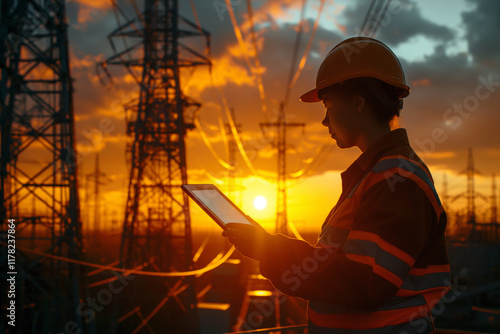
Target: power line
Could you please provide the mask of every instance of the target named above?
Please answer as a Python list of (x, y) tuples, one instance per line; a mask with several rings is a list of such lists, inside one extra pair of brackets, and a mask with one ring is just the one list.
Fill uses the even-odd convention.
[[(127, 275), (134, 274), (146, 276), (163, 277), (180, 277), (201, 275), (216, 268), (221, 265), (231, 256), (235, 249), (234, 246), (226, 252), (217, 262), (212, 261), (205, 267), (198, 269), (186, 271), (163, 272), (155, 271), (146, 271), (133, 269), (129, 269), (107, 265), (102, 265), (55, 255), (34, 250), (22, 247), (16, 247), (21, 251), (33, 254), (39, 255), (44, 258), (49, 258), (70, 263), (79, 264), (85, 266), (118, 272), (123, 272)], [(7, 243), (0, 241), (0, 244), (7, 246)]]
[(200, 123), (200, 122), (197, 116), (194, 121), (195, 126), (199, 133), (205, 145), (206, 145), (210, 152), (215, 158), (218, 163), (223, 167), (229, 170), (233, 170), (236, 168), (230, 163), (225, 162), (219, 155), (218, 155), (213, 147), (210, 142)]
[(287, 103), (292, 81), (295, 71), (295, 65), (298, 52), (298, 48), (299, 48), (304, 24), (305, 12), (307, 0), (302, 0), (301, 13), (300, 18), (298, 24), (297, 23), (298, 28), (294, 45), (290, 67), (289, 75), (286, 88), (284, 100), (285, 105)]
[(252, 42), (254, 49), (254, 55), (256, 71), (255, 76), (256, 74), (257, 80), (258, 88), (261, 99), (262, 109), (265, 116), (267, 113), (266, 97), (265, 93), (260, 70), (261, 67), (259, 58), (254, 24), (253, 19), (253, 12), (251, 2), (251, 0), (247, 0), (247, 10), (249, 15), (251, 34)]
[(287, 218), (287, 196), (286, 185), (287, 181), (286, 160), (287, 138), (286, 131), (288, 127), (305, 127), (305, 123), (291, 123), (286, 121), (286, 116), (284, 104), (282, 103), (280, 107), (280, 111), (278, 121), (270, 123), (260, 123), (261, 128), (272, 127), (277, 129), (277, 134), (276, 147), (278, 152), (277, 157), (277, 162), (278, 166), (277, 171), (277, 205), (276, 226), (275, 228), (277, 233), (287, 234), (288, 227)]
[(319, 5), (317, 16), (313, 25), (313, 28), (307, 44), (298, 66), (297, 70), (294, 73), (293, 77), (288, 83), (284, 101), (287, 105), (289, 92), (294, 85), (298, 79), (305, 65), (313, 43), (315, 35), (319, 26), (319, 20), (322, 13), (324, 9), (325, 0), (321, 0), (320, 7)]

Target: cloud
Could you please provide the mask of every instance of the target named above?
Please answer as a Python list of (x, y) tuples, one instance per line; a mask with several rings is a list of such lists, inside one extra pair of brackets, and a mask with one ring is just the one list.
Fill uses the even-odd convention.
[[(218, 115), (225, 112), (218, 92), (224, 93), (230, 107), (235, 109), (237, 123), (241, 124), (242, 137), (249, 154), (253, 154), (256, 168), (274, 172), (276, 163), (276, 151), (271, 144), (263, 141), (259, 123), (275, 119), (285, 92), (296, 35), (296, 27), (300, 11), (300, 1), (253, 1), (259, 55), (268, 111), (267, 116), (263, 114), (255, 74), (249, 70), (242, 50), (235, 36), (229, 14), (225, 12), (221, 21), (211, 1), (195, 1), (201, 26), (211, 33), (214, 90), (207, 67), (199, 67), (191, 74), (189, 69), (181, 71), (185, 94), (201, 102), (200, 115), (214, 148), (222, 159), (227, 159), (226, 146), (211, 127), (220, 127)], [(468, 42), (470, 48), (473, 40), (482, 40), (477, 55), (472, 53), (476, 64), (471, 64), (467, 54), (450, 54), (448, 46), (458, 33), (449, 27), (434, 23), (423, 17), (416, 1), (393, 0), (402, 7), (392, 13), (386, 25), (381, 27), (379, 37), (392, 46), (406, 42), (417, 35), (432, 40), (437, 47), (419, 63), (402, 60), (412, 91), (403, 112), (403, 126), (407, 127), (413, 143), (430, 137), (434, 128), (446, 128), (447, 141), (436, 145), (436, 150), (427, 158), (431, 163), (444, 164), (448, 168), (462, 169), (464, 158), (458, 153), (453, 158), (446, 152), (461, 152), (465, 145), (472, 145), (478, 152), (478, 156), (488, 157), (492, 168), (498, 156), (494, 148), (500, 146), (494, 128), (499, 118), (494, 112), (495, 104), (499, 104), (497, 92), (481, 103), (480, 107), (466, 119), (456, 131), (445, 127), (444, 112), (456, 103), (462, 103), (467, 96), (473, 94), (479, 75), (487, 76), (492, 71), (479, 64), (485, 59), (491, 59), (485, 45), (487, 38), (486, 32)], [(135, 86), (123, 69), (113, 69), (113, 76), (121, 86), (105, 91), (95, 79), (93, 65), (99, 55), (106, 57), (113, 55), (106, 37), (118, 25), (109, 9), (104, 16), (93, 22), (88, 21), (86, 31), (71, 28), (70, 39), (76, 54), (80, 55), (72, 73), (79, 79), (75, 84), (75, 110), (81, 117), (77, 125), (79, 129), (92, 129), (102, 117), (118, 119), (122, 115), (120, 103), (132, 91), (130, 87)], [(335, 23), (345, 25), (347, 34), (357, 33), (355, 27), (360, 25), (370, 3), (358, 1), (348, 3), (345, 9), (332, 17), (336, 19), (327, 26), (320, 24), (304, 70), (291, 92), (286, 112), (296, 122), (305, 122), (307, 136), (303, 137), (300, 129), (291, 129), (288, 134), (289, 145), (295, 150), (290, 152), (290, 173), (298, 170), (321, 148), (328, 136), (327, 131), (320, 123), (325, 114), (320, 104), (304, 104), (298, 101), (300, 94), (314, 87), (316, 72), (323, 58), (332, 47), (346, 37), (340, 31), (332, 32)], [(190, 132), (187, 139), (190, 167), (204, 168), (219, 179), (225, 173), (197, 134)], [(332, 140), (326, 157), (322, 156), (323, 165), (315, 164), (311, 172), (320, 173), (330, 170), (343, 170), (360, 154), (356, 148), (340, 152)], [(234, 10), (242, 30), (249, 59), (254, 64), (249, 21), (245, 1), (232, 1)], [(188, 0), (179, 3), (181, 13), (195, 23)], [(123, 144), (106, 141), (106, 148), (95, 147), (107, 151), (114, 149), (124, 151)], [(308, 7), (306, 27), (312, 27), (316, 9)], [(238, 176), (249, 175), (248, 170), (239, 156)], [(298, 54), (302, 55), (310, 33), (306, 28)], [(117, 128), (112, 134), (124, 133), (126, 127), (116, 120)], [(74, 10), (70, 24), (77, 22), (79, 13)], [(484, 6), (478, 5), (472, 12)], [(470, 30), (473, 24), (469, 17)], [(82, 116), (91, 114), (91, 118)]]
[[(500, 76), (489, 68), (476, 63), (470, 63), (466, 53), (448, 54), (446, 46), (440, 45), (435, 48), (433, 53), (424, 57), (423, 61), (409, 63), (404, 61), (408, 82), (413, 83), (411, 95), (405, 100), (405, 108), (402, 114), (402, 125), (408, 129), (412, 145), (419, 155), (431, 164), (443, 166), (451, 170), (459, 171), (464, 168), (464, 154), (468, 147), (472, 147), (484, 157), (488, 157), (485, 172), (495, 169), (493, 161), (498, 161), (498, 153), (494, 150), (500, 146), (500, 139), (497, 135), (496, 125), (500, 121), (496, 106), (500, 103)], [(448, 152), (458, 152), (453, 156), (449, 156)]]
[(74, 25), (77, 29), (82, 30), (86, 30), (88, 22), (95, 22), (101, 20), (111, 8), (111, 5), (109, 1), (82, 0), (81, 0), (72, 0), (70, 7), (71, 11), (70, 12), (73, 17), (76, 15), (76, 20), (77, 24)]
[(466, 33), (465, 38), (467, 39), (469, 52), (473, 57), (474, 61), (481, 64), (498, 67), (500, 63), (500, 44), (498, 38), (498, 33), (500, 30), (500, 1), (488, 1), (468, 0), (475, 7), (469, 11), (462, 13), (462, 19), (466, 29)]
[[(451, 28), (441, 25), (432, 22), (423, 17), (417, 2), (409, 0), (398, 0), (391, 3), (384, 14), (380, 19), (378, 27), (374, 23), (377, 22), (377, 15), (370, 15), (367, 26), (369, 30), (376, 30), (374, 27), (378, 28), (378, 32), (377, 38), (391, 45), (396, 46), (405, 42), (416, 36), (424, 36), (434, 40), (446, 42), (453, 40), (455, 33)], [(348, 6), (344, 12), (344, 16), (347, 22), (346, 25), (347, 31), (351, 34), (358, 34), (364, 19), (367, 14), (369, 8), (370, 2), (358, 0), (354, 6)]]
[(86, 7), (99, 9), (102, 10), (109, 10), (111, 7), (110, 2), (108, 1), (85, 0), (84, 0), (72, 0), (71, 2), (77, 3)]

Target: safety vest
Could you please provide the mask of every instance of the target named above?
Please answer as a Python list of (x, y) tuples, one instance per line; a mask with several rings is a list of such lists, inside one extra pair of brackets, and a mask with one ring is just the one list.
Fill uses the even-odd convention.
[(371, 266), (374, 273), (395, 285), (399, 289), (391, 301), (382, 307), (370, 312), (349, 309), (313, 300), (309, 300), (308, 316), (312, 333), (367, 333), (366, 330), (378, 328), (377, 333), (388, 333), (395, 329), (413, 333), (404, 326), (410, 326), (415, 332), (430, 333), (427, 331), (417, 331), (419, 322), (424, 321), (432, 309), (449, 289), (449, 264), (434, 264), (422, 265), (422, 260), (415, 266), (416, 259), (374, 233), (356, 230), (354, 225), (356, 212), (363, 195), (373, 186), (382, 181), (388, 182), (389, 190), (397, 189), (397, 183), (411, 180), (425, 193), (435, 212), (437, 221), (446, 219), (444, 211), (427, 168), (419, 162), (400, 155), (384, 157), (355, 185), (342, 202), (338, 203), (329, 216), (318, 239), (316, 247), (336, 247), (350, 260)]

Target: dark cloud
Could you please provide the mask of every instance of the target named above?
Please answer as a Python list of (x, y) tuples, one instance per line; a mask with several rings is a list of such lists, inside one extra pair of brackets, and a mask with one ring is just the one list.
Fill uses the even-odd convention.
[(500, 31), (500, 1), (488, 1), (468, 0), (475, 7), (469, 11), (462, 13), (462, 19), (467, 31), (465, 36), (468, 43), (468, 50), (473, 57), (475, 62), (497, 67), (500, 63), (500, 45), (498, 35)]
[[(386, 10), (384, 15), (382, 15), (379, 22), (377, 38), (383, 40), (387, 43), (395, 46), (405, 42), (414, 37), (419, 36), (424, 36), (435, 40), (447, 42), (454, 38), (454, 31), (448, 27), (434, 23), (423, 17), (417, 2), (408, 0), (399, 0), (397, 1), (392, 1)], [(361, 26), (370, 6), (370, 2), (358, 0), (353, 7), (349, 6), (344, 13), (344, 17), (347, 23), (346, 26), (350, 34), (358, 34)], [(376, 30), (377, 15), (371, 15), (367, 21), (367, 28), (369, 31)]]
[[(437, 46), (432, 54), (425, 56), (423, 61), (410, 63), (404, 62), (409, 83), (412, 88), (412, 92), (405, 102), (405, 109), (403, 110), (402, 125), (408, 129), (413, 146), (426, 161), (459, 172), (464, 168), (464, 158), (467, 148), (471, 147), (487, 157), (488, 164), (483, 166), (486, 173), (493, 171), (499, 154), (500, 138), (497, 134), (498, 114), (497, 107), (500, 103), (500, 76), (487, 67), (482, 66), (469, 62), (466, 54), (447, 54), (445, 46)], [(444, 159), (441, 154), (450, 152), (454, 155)]]
[[(467, 54), (450, 54), (447, 43), (455, 37), (456, 32), (450, 28), (431, 22), (423, 17), (416, 1), (393, 0), (402, 7), (392, 9), (391, 15), (380, 29), (379, 38), (391, 46), (401, 44), (416, 36), (423, 36), (437, 41), (438, 46), (420, 62), (410, 62), (401, 59), (412, 91), (403, 111), (402, 126), (407, 128), (414, 147), (430, 138), (434, 129), (443, 128), (448, 139), (435, 145), (434, 154), (423, 156), (425, 161), (458, 171), (462, 169), (464, 159), (460, 152), (465, 152), (468, 145), (492, 165), (487, 167), (481, 166), (485, 173), (496, 166), (500, 144), (495, 127), (498, 122), (498, 116), (495, 112), (500, 96), (500, 86), (488, 99), (482, 100), (478, 108), (455, 129), (446, 127), (444, 113), (456, 103), (463, 103), (467, 97), (474, 94), (480, 76), (487, 78), (492, 70), (478, 64), (499, 52), (486, 49), (487, 33), (477, 31), (477, 37), (468, 39), (470, 48), (473, 40), (482, 41), (476, 53), (470, 52), (477, 61), (471, 64)], [(269, 110), (266, 120), (263, 114), (257, 86), (228, 81), (221, 89), (227, 99), (229, 106), (235, 109), (237, 121), (241, 126), (243, 141), (257, 169), (274, 171), (276, 162), (275, 150), (270, 143), (262, 138), (259, 122), (276, 120), (279, 104), (284, 97), (296, 34), (295, 24), (276, 24), (271, 23), (258, 26), (257, 31), (265, 39), (259, 54), (261, 65), (266, 69), (262, 76)], [(324, 112), (321, 104), (305, 104), (298, 101), (300, 95), (314, 86), (317, 69), (329, 49), (348, 36), (356, 33), (368, 9), (369, 3), (365, 1), (357, 1), (349, 4), (342, 16), (348, 29), (346, 36), (319, 27), (304, 70), (290, 93), (287, 111), (291, 122), (306, 122), (305, 136), (299, 129), (292, 129), (288, 132), (290, 173), (304, 167), (304, 161), (313, 156), (328, 137), (327, 129), (320, 125)], [(198, 17), (202, 27), (211, 33), (212, 57), (218, 59), (228, 55), (232, 57), (236, 66), (247, 68), (246, 63), (242, 57), (230, 54), (229, 47), (235, 48), (238, 44), (229, 15), (223, 7), (217, 6), (226, 2), (218, 1), (195, 1)], [(73, 7), (70, 20), (71, 30), (70, 39), (76, 54), (103, 54), (105, 59), (113, 54), (106, 37), (118, 26), (111, 10), (98, 20), (90, 22), (85, 26), (77, 25), (78, 11)], [(116, 93), (104, 90), (80, 69), (81, 75), (76, 83), (77, 114), (92, 114), (92, 118), (98, 117), (96, 107), (103, 109), (111, 106)], [(191, 169), (204, 169), (216, 177), (224, 177), (224, 170), (211, 155), (197, 133), (193, 131), (188, 134), (188, 153)], [(218, 131), (209, 128), (219, 126), (218, 112), (223, 109), (217, 88), (208, 87), (200, 91), (196, 99), (201, 102), (200, 119), (204, 122), (207, 133), (212, 139), (217, 138)], [(311, 170), (316, 173), (345, 169), (359, 154), (359, 150), (352, 149), (340, 151), (332, 140), (328, 156)], [(234, 0), (233, 5), (239, 24), (243, 24), (247, 20), (245, 2)], [(183, 1), (179, 3), (181, 14), (191, 21), (196, 21), (189, 1)], [(220, 140), (213, 140), (213, 147), (223, 159), (227, 160), (226, 148)], [(298, 55), (302, 56), (310, 34), (310, 28), (303, 36)], [(239, 155), (239, 176), (250, 175)], [(464, 14), (464, 21), (470, 22), (469, 35), (474, 21), (466, 15), (485, 6), (478, 4), (477, 8)], [(78, 122), (79, 129), (96, 127), (90, 120)], [(458, 152), (453, 158), (443, 159), (438, 157), (447, 152)], [(123, 69), (113, 68), (115, 74), (124, 73)], [(311, 28), (314, 22), (310, 19), (307, 24)], [(124, 126), (118, 126), (116, 132), (121, 131)], [(254, 14), (260, 10), (255, 4)], [(196, 80), (197, 69), (191, 80)], [(134, 16), (129, 7), (128, 16)]]

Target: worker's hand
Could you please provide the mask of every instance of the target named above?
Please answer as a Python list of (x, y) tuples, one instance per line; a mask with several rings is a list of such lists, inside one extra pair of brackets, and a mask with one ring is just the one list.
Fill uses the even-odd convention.
[(262, 259), (266, 257), (267, 251), (270, 247), (269, 243), (271, 242), (271, 235), (265, 231), (262, 227), (254, 225), (235, 223), (229, 223), (226, 225), (227, 229), (222, 232), (223, 237), (228, 237), (229, 240), (243, 255), (260, 261)]

